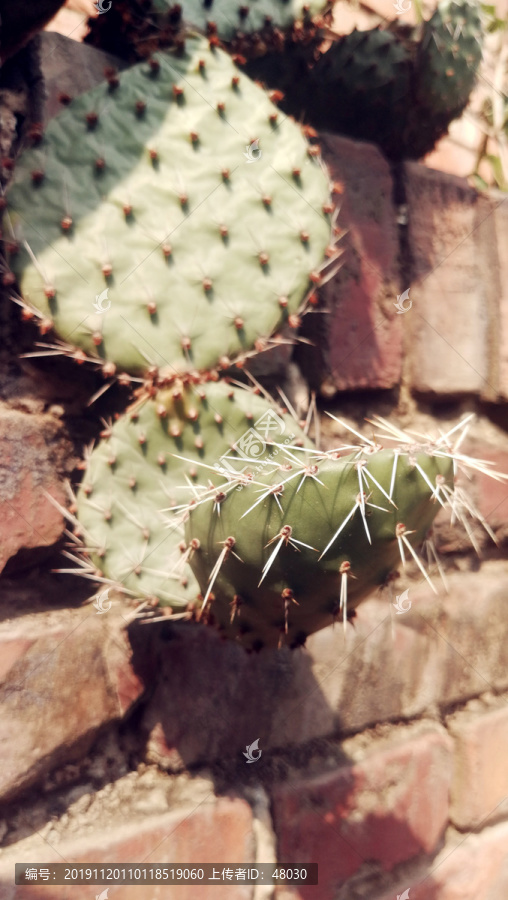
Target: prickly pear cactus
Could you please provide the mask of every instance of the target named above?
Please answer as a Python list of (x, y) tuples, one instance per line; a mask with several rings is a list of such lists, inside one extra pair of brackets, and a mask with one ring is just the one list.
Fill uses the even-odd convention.
[(186, 527), (187, 540), (200, 542), (190, 561), (204, 597), (203, 606), (225, 634), (239, 639), (246, 648), (277, 647), (281, 642), (293, 647), (303, 644), (308, 635), (332, 623), (339, 614), (345, 618), (376, 587), (383, 586), (396, 566), (415, 553), (413, 547), (421, 543), (453, 484), (453, 460), (429, 447), (413, 445), (393, 451), (375, 445), (352, 453), (286, 450), (270, 471), (255, 477), (251, 483), (230, 492), (218, 509), (208, 500), (191, 507)]
[(412, 64), (411, 53), (393, 33), (377, 28), (369, 31), (353, 31), (335, 42), (320, 58), (311, 73), (310, 80), (303, 98), (297, 88), (287, 93), (283, 106), (286, 111), (296, 115), (300, 106), (304, 110), (305, 120), (320, 129), (338, 132), (365, 140), (373, 141), (384, 147), (394, 139), (393, 130), (398, 126), (400, 140), (404, 121), (410, 108)]
[(474, 0), (442, 0), (429, 21), (425, 23), (422, 41), (420, 46), (417, 67), (417, 98), (422, 105), (438, 114), (450, 115), (454, 118), (462, 112), (466, 106), (475, 83), (482, 56), (483, 35), (479, 4)]
[[(282, 108), (293, 116), (304, 115), (305, 121), (314, 127), (377, 143), (390, 160), (418, 159), (433, 149), (437, 141), (446, 134), (451, 121), (462, 113), (467, 104), (481, 64), (483, 35), (478, 0), (441, 0), (431, 19), (424, 23), (422, 35), (416, 28), (411, 35), (401, 34), (400, 29), (388, 30), (355, 31), (335, 41), (320, 57), (301, 87), (287, 88)], [(276, 87), (268, 77), (265, 81), (269, 87)]]
[(267, 346), (272, 335), (285, 324), (296, 329), (300, 310), (317, 282), (324, 253), (331, 238), (330, 182), (323, 167), (297, 125), (280, 114), (260, 87), (239, 72), (228, 55), (200, 39), (191, 39), (180, 54), (162, 55), (109, 78), (109, 82), (75, 99), (49, 126), (44, 138), (23, 155), (17, 168), (4, 223), (11, 269), (19, 280), (24, 318), (37, 317), (43, 335), (53, 328), (61, 339), (60, 353), (88, 355), (107, 375), (116, 370), (142, 376), (148, 367), (163, 369), (168, 377), (230, 365)]
[(233, 51), (256, 55), (283, 43), (283, 34), (291, 32), (302, 22), (304, 27), (318, 14), (326, 11), (331, 4), (326, 0), (311, 0), (310, 4), (299, 0), (256, 0), (249, 4), (219, 0), (184, 0), (179, 4), (173, 4), (166, 0), (116, 0), (109, 15), (90, 19), (89, 42), (129, 60), (143, 58), (162, 48), (173, 46), (182, 40), (184, 29), (199, 30), (213, 41), (228, 42)]
[(296, 422), (270, 402), (252, 392), (221, 381), (194, 386), (177, 383), (170, 389), (160, 391), (155, 397), (138, 400), (118, 421), (103, 432), (101, 441), (87, 456), (85, 473), (77, 497), (77, 516), (84, 545), (89, 551), (82, 562), (83, 571), (100, 570), (99, 577), (140, 599), (179, 610), (196, 598), (199, 590), (188, 561), (191, 550), (185, 554), (179, 546), (184, 537), (183, 519), (179, 508), (199, 499), (213, 480), (216, 498), (231, 489), (230, 475), (248, 466), (261, 466), (272, 451), (267, 442), (272, 439), (310, 446), (310, 442)]
[[(210, 31), (210, 23), (213, 23), (213, 30), (223, 41), (230, 41), (240, 32), (247, 34), (258, 32), (265, 28), (285, 29), (304, 16), (308, 17), (320, 13), (327, 4), (321, 0), (312, 0), (308, 2), (301, 0), (257, 0), (249, 4), (219, 0), (211, 0), (205, 4), (200, 0), (183, 0), (180, 4), (183, 19), (186, 24), (198, 28), (204, 32)], [(168, 0), (153, 0), (154, 9), (164, 11), (168, 6)]]

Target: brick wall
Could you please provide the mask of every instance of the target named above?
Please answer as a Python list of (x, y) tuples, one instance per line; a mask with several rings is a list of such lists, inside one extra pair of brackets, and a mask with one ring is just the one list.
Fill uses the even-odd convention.
[[(319, 886), (269, 889), (230, 884), (225, 892), (233, 900), (407, 900), (497, 900), (508, 895), (508, 487), (477, 475), (469, 487), (475, 502), (494, 530), (499, 546), (475, 529), (481, 559), (457, 530), (438, 518), (435, 531), (449, 590), (434, 595), (415, 567), (403, 572), (391, 594), (373, 596), (359, 608), (354, 628), (330, 627), (309, 638), (306, 649), (250, 656), (198, 625), (129, 626), (119, 603), (103, 616), (81, 602), (91, 594), (86, 585), (51, 571), (63, 563), (55, 548), (64, 526), (46, 493), (65, 503), (64, 481), (79, 458), (80, 441), (96, 428), (93, 412), (85, 412), (86, 376), (71, 384), (67, 369), (33, 367), (6, 348), (0, 364), (0, 538), (2, 575), (0, 585), (0, 895), (7, 900), (89, 900), (100, 887), (13, 887), (13, 862), (282, 863), (319, 862)], [(464, 181), (412, 164), (393, 174), (374, 147), (323, 135), (321, 143), (335, 180), (344, 183), (339, 222), (344, 231), (344, 266), (326, 289), (322, 333), (327, 340), (321, 404), (361, 429), (374, 413), (420, 431), (445, 429), (470, 410), (478, 414), (463, 448), (508, 472), (507, 413), (508, 385), (508, 205), (504, 194), (477, 195)], [(111, 888), (110, 898), (216, 898), (225, 888)], [(393, 609), (394, 595), (407, 587), (412, 608), (398, 616)], [(248, 766), (242, 751), (257, 738), (263, 756)], [(399, 315), (393, 303), (409, 287), (410, 310)], [(340, 426), (329, 424), (322, 440), (335, 441)]]

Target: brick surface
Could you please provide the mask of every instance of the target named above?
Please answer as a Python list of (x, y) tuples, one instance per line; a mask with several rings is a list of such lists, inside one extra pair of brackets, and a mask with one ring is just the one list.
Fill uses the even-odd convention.
[(51, 416), (30, 416), (14, 410), (0, 409), (0, 573), (10, 557), (22, 548), (50, 546), (60, 538), (64, 528), (63, 517), (45, 496), (46, 491), (65, 506), (65, 494), (56, 470), (55, 455), (58, 451), (58, 443), (62, 438), (58, 423)]
[(345, 249), (342, 268), (321, 292), (330, 312), (326, 317), (328, 333), (330, 374), (329, 385), (337, 390), (393, 387), (400, 380), (402, 353), (402, 322), (393, 305), (398, 293), (396, 262), (398, 247), (394, 208), (392, 204), (392, 184), (389, 167), (379, 151), (372, 145), (329, 135), (320, 135), (323, 157), (330, 170), (331, 178), (344, 184), (344, 193), (336, 199), (340, 209), (338, 225), (349, 230), (339, 245)]
[(17, 619), (15, 625), (8, 622), (0, 627), (3, 677), (0, 686), (0, 757), (3, 761), (0, 771), (0, 797), (7, 800), (59, 764), (78, 758), (86, 752), (99, 728), (106, 723), (122, 715), (143, 690), (142, 683), (130, 669), (130, 652), (122, 633), (123, 620), (106, 622), (92, 614), (89, 609), (43, 614)]
[[(508, 536), (508, 479), (497, 480), (479, 472), (473, 472), (474, 489), (471, 493), (477, 508), (487, 521), (499, 540), (505, 540)], [(463, 452), (494, 464), (489, 467), (494, 472), (508, 474), (508, 447), (503, 435), (504, 447), (487, 441), (474, 441), (465, 442), (462, 448)], [(475, 532), (481, 530), (475, 527)]]
[[(230, 864), (244, 866), (254, 863), (254, 844), (251, 809), (245, 801), (237, 798), (214, 798), (212, 792), (209, 800), (156, 816), (148, 815), (135, 822), (118, 821), (103, 831), (98, 822), (96, 832), (90, 837), (72, 841), (63, 841), (52, 847), (40, 837), (37, 849), (30, 850), (30, 862), (45, 864), (65, 861), (72, 864), (98, 863), (107, 867), (116, 863), (123, 863), (127, 866), (195, 866), (200, 863), (209, 862), (218, 865)], [(239, 884), (222, 887), (213, 884), (206, 886), (124, 886), (111, 888), (111, 900), (114, 892), (124, 900), (137, 900), (141, 897), (151, 900), (215, 900), (224, 893), (231, 900), (251, 900), (253, 887)], [(15, 848), (0, 860), (0, 894), (3, 900), (83, 900), (89, 900), (102, 890), (102, 886), (13, 886), (13, 863), (17, 860)]]
[(466, 181), (410, 163), (405, 165), (409, 224), (408, 231), (414, 277), (411, 289), (412, 309), (406, 316), (410, 325), (411, 384), (416, 391), (441, 395), (477, 392), (490, 399), (496, 395), (495, 373), (489, 363), (489, 346), (494, 338), (496, 326), (494, 314), (498, 301), (499, 286), (493, 276), (497, 269), (497, 257), (493, 214), (495, 203), (469, 187)]
[(499, 394), (504, 399), (508, 399), (508, 255), (505, 250), (508, 245), (508, 205), (505, 194), (501, 194), (503, 201), (497, 205), (494, 214), (494, 219), (497, 243), (499, 267), (500, 297), (499, 338), (497, 347), (499, 370)]
[[(377, 722), (412, 717), (495, 689), (508, 690), (508, 564), (501, 562), (483, 563), (480, 571), (449, 574), (450, 595), (442, 591), (436, 599), (425, 583), (409, 587), (410, 611), (400, 616), (391, 611), (388, 593), (383, 599), (372, 599), (360, 605), (354, 627), (348, 626), (346, 641), (340, 626), (327, 628), (309, 638), (305, 651), (268, 651), (250, 657), (234, 644), (220, 641), (216, 635), (198, 626), (152, 626), (138, 631), (134, 657), (136, 671), (151, 666), (143, 678), (157, 683), (140, 725), (149, 739), (147, 748), (148, 758), (170, 769), (237, 756), (243, 764), (244, 747), (259, 737), (261, 750), (298, 744), (332, 733), (358, 731)], [(401, 591), (409, 583), (401, 581)]]
[(429, 867), (428, 877), (423, 876), (416, 880), (406, 879), (404, 883), (400, 883), (391, 891), (380, 894), (368, 895), (370, 900), (393, 900), (405, 890), (409, 888), (409, 900), (504, 900), (508, 895), (508, 824), (504, 823), (494, 828), (487, 828), (480, 834), (454, 835)]
[(452, 787), (451, 818), (454, 824), (462, 830), (477, 828), (490, 818), (508, 814), (508, 700), (501, 708), (473, 716), (472, 711), (466, 710), (453, 716), (447, 725), (455, 740), (454, 766), (454, 775)]
[(448, 797), (451, 774), (451, 741), (444, 731), (436, 728), (427, 730), (407, 740), (393, 742), (378, 750), (374, 744), (361, 761), (340, 768), (334, 772), (280, 786), (273, 792), (273, 810), (280, 865), (308, 861), (318, 861), (320, 886), (302, 887), (297, 895), (304, 899), (330, 900), (344, 883), (366, 863), (376, 864), (386, 872), (401, 862), (421, 853), (432, 853), (441, 838), (448, 818)]

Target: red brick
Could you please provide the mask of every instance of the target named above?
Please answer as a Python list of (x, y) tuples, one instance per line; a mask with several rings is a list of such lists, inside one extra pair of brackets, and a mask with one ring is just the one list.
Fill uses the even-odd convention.
[(33, 416), (13, 410), (0, 410), (0, 572), (4, 567), (8, 559), (21, 549), (53, 545), (60, 537), (64, 528), (63, 517), (47, 498), (46, 493), (50, 494), (64, 506), (66, 502), (64, 492), (53, 461), (53, 450), (60, 437), (58, 423), (49, 416)]
[[(89, 608), (64, 611), (17, 619), (14, 632), (10, 623), (2, 625), (1, 642), (10, 660), (0, 687), (0, 797), (7, 799), (28, 786), (57, 765), (84, 756), (100, 726), (121, 716), (142, 691), (142, 686), (130, 669), (129, 650), (123, 643), (123, 620), (96, 618)], [(24, 641), (19, 640), (23, 630)]]
[[(30, 851), (30, 862), (44, 864), (66, 861), (72, 864), (85, 864), (94, 862), (107, 866), (114, 864), (157, 866), (170, 865), (196, 866), (200, 863), (208, 862), (220, 866), (225, 864), (242, 865), (253, 864), (255, 845), (252, 827), (252, 813), (248, 803), (238, 798), (214, 798), (212, 791), (209, 799), (157, 816), (145, 817), (134, 822), (122, 820), (102, 831), (100, 821), (94, 835), (77, 840), (64, 840), (51, 847), (41, 837), (39, 849)], [(14, 861), (19, 861), (13, 845), (0, 861), (0, 893), (3, 900), (77, 900), (90, 900), (103, 889), (98, 886), (14, 886), (12, 877)], [(224, 894), (231, 900), (250, 900), (253, 888), (239, 884), (221, 888), (213, 884), (206, 886), (125, 886), (111, 889), (123, 900), (138, 900), (142, 897), (148, 900), (217, 900), (218, 896)]]
[[(259, 737), (262, 751), (305, 743), (323, 735), (357, 732), (377, 722), (406, 719), (465, 700), (493, 689), (508, 690), (508, 563), (501, 561), (483, 562), (479, 571), (453, 572), (447, 576), (451, 593), (446, 594), (437, 575), (434, 580), (440, 594), (436, 598), (418, 573), (416, 582), (402, 578), (394, 596), (408, 586), (411, 611), (398, 616), (390, 605), (389, 592), (360, 604), (354, 626), (348, 626), (346, 639), (339, 624), (309, 637), (305, 651), (273, 651), (250, 657), (230, 641), (222, 643), (214, 633), (198, 626), (174, 627), (171, 642), (161, 640), (154, 628), (141, 631), (147, 646), (136, 648), (136, 664), (146, 659), (153, 665), (153, 674), (147, 673), (145, 683), (155, 681), (155, 689), (144, 714), (141, 726), (148, 738), (147, 758), (170, 769), (179, 768), (184, 760), (187, 765), (208, 764), (212, 760), (241, 755), (246, 745)], [(257, 765), (263, 766), (265, 755)]]
[(18, 661), (23, 658), (34, 642), (35, 638), (29, 638), (25, 636), (21, 632), (13, 631), (0, 634), (0, 683), (5, 680), (9, 672)]
[(330, 170), (331, 178), (344, 184), (344, 193), (336, 199), (340, 209), (338, 224), (348, 231), (339, 244), (345, 250), (342, 267), (338, 273), (321, 291), (324, 301), (331, 311), (327, 317), (331, 375), (328, 383), (337, 390), (376, 388), (392, 388), (400, 381), (402, 356), (402, 322), (394, 307), (398, 292), (396, 261), (398, 249), (395, 213), (392, 203), (392, 184), (389, 167), (377, 148), (367, 143), (357, 143), (337, 136), (319, 135), (324, 159)]
[(508, 813), (508, 701), (500, 708), (473, 716), (473, 711), (465, 710), (451, 717), (448, 727), (455, 740), (454, 767), (451, 801), (451, 819), (456, 826), (462, 830), (476, 828), (490, 818), (501, 816), (501, 812)]
[(430, 863), (428, 876), (412, 880), (407, 878), (391, 890), (380, 895), (376, 894), (373, 900), (396, 900), (397, 895), (409, 888), (409, 900), (504, 900), (508, 895), (508, 824), (504, 823), (493, 828), (486, 828), (480, 834), (452, 835), (437, 857)]
[(273, 811), (280, 864), (318, 862), (320, 887), (301, 889), (301, 897), (323, 900), (332, 896), (364, 863), (377, 864), (385, 871), (421, 853), (431, 853), (441, 838), (448, 818), (448, 797), (451, 774), (451, 740), (443, 730), (427, 729), (405, 740), (374, 746), (361, 760), (320, 776), (291, 782), (276, 789), (273, 794)]
[(500, 201), (495, 210), (494, 217), (497, 241), (497, 252), (499, 271), (500, 299), (500, 318), (498, 335), (499, 373), (499, 394), (503, 399), (508, 399), (508, 257), (506, 250), (508, 243), (508, 208), (505, 194), (498, 194), (497, 197)]
[(123, 716), (144, 691), (144, 686), (142, 681), (134, 671), (130, 663), (131, 655), (131, 649), (128, 636), (119, 622), (110, 635), (110, 642), (104, 653), (105, 662), (108, 670), (109, 680), (112, 690), (116, 696), (117, 711), (119, 716)]
[[(508, 535), (508, 479), (497, 480), (474, 470), (472, 473), (474, 484), (473, 498), (479, 511), (484, 517), (499, 539), (505, 539)], [(508, 450), (496, 444), (478, 440), (472, 440), (464, 443), (462, 449), (464, 453), (495, 464), (490, 467), (493, 472), (508, 474)]]
[[(348, 732), (360, 730), (377, 722), (400, 718), (410, 718), (435, 707), (445, 707), (495, 688), (501, 690), (508, 688), (508, 621), (505, 613), (508, 596), (508, 564), (500, 561), (482, 564), (480, 571), (448, 574), (449, 594), (445, 592), (438, 575), (432, 578), (440, 594), (435, 597), (422, 578), (416, 583), (400, 578), (401, 587), (394, 591), (393, 601), (402, 588), (408, 587), (411, 610), (401, 615), (390, 611), (389, 598), (369, 600), (358, 608), (354, 631), (351, 627), (345, 643), (339, 629), (328, 629), (310, 638), (308, 643), (320, 694), (336, 712), (337, 729)], [(300, 708), (295, 702), (293, 715), (285, 725), (297, 720)], [(309, 700), (318, 694), (314, 690)]]
[(411, 327), (411, 338), (408, 345), (411, 358), (411, 387), (420, 392), (442, 394), (459, 394), (477, 392), (491, 399), (496, 393), (493, 372), (489, 364), (489, 346), (495, 332), (495, 307), (497, 303), (497, 287), (492, 276), (496, 263), (493, 211), (494, 202), (477, 194), (464, 180), (411, 163), (406, 165), (406, 184), (408, 204), (408, 230), (414, 277), (410, 295), (414, 305), (406, 317)]

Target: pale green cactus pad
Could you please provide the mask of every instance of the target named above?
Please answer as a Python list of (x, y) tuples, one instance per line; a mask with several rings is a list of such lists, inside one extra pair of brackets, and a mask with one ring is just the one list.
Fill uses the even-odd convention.
[(261, 88), (240, 72), (227, 54), (194, 37), (180, 55), (159, 54), (77, 98), (50, 124), (41, 143), (22, 154), (9, 194), (4, 229), (10, 244), (16, 240), (19, 252), (10, 255), (10, 266), (19, 280), (25, 316), (38, 316), (44, 335), (54, 326), (62, 353), (84, 352), (97, 364), (139, 377), (152, 365), (170, 378), (186, 373), (226, 367), (263, 348), (281, 325), (298, 326), (298, 314), (319, 278), (319, 270), (332, 233), (329, 177), (295, 122), (284, 118)]
[[(235, 473), (264, 459), (272, 452), (266, 441), (271, 438), (292, 444), (296, 440), (307, 446), (311, 443), (294, 420), (260, 395), (222, 381), (191, 387), (178, 384), (149, 398), (136, 402), (122, 417), (103, 433), (101, 442), (88, 454), (86, 471), (77, 496), (77, 514), (84, 543), (91, 553), (87, 562), (97, 567), (108, 582), (140, 599), (151, 598), (176, 610), (185, 609), (190, 600), (196, 599), (199, 590), (185, 554), (178, 548), (184, 536), (182, 516), (174, 507), (184, 506), (201, 495), (212, 480), (218, 490), (223, 484), (229, 490), (227, 473)], [(236, 442), (238, 451), (231, 449)]]

